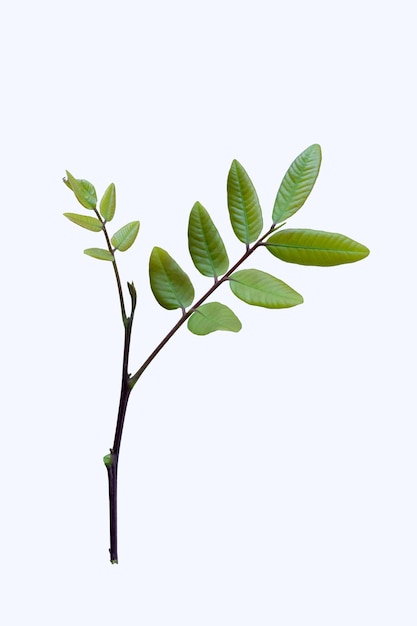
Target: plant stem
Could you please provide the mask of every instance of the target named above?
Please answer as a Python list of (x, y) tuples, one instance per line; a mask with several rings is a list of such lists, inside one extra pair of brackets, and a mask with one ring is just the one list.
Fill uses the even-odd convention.
[[(126, 316), (123, 294), (116, 262), (113, 262), (121, 305), (122, 317), (125, 329), (121, 389), (117, 421), (113, 446), (110, 450), (109, 458), (105, 462), (108, 474), (109, 492), (110, 538), (110, 560), (112, 564), (118, 564), (117, 519), (117, 501), (118, 465), (121, 442), (127, 407), (131, 391), (145, 370), (175, 333), (195, 311), (221, 284), (228, 280), (233, 273), (257, 248), (263, 244), (264, 239), (272, 233), (278, 226), (272, 225), (270, 229), (251, 247), (247, 244), (245, 253), (224, 276), (215, 280), (210, 289), (188, 311), (184, 311), (182, 316), (132, 377), (128, 372), (128, 364), (133, 320), (136, 303), (136, 294), (133, 284), (128, 285), (132, 302), (132, 311), (130, 317)], [(109, 251), (113, 253), (112, 247), (105, 228), (105, 223), (101, 219)]]
[[(117, 265), (115, 259), (112, 262), (112, 263), (115, 274), (119, 297), (121, 309), (122, 319), (125, 325), (127, 319), (125, 306), (122, 287)], [(103, 228), (103, 232), (105, 237), (109, 252), (114, 256), (114, 251), (112, 247), (111, 243), (106, 227), (106, 223), (101, 216), (97, 209), (94, 209), (96, 215), (102, 224)]]
[(110, 459), (106, 464), (108, 474), (109, 490), (110, 537), (110, 561), (114, 564), (118, 564), (117, 527), (117, 493), (118, 463), (123, 429), (129, 397), (131, 392), (131, 387), (129, 383), (128, 365), (132, 326), (135, 306), (135, 300), (132, 295), (132, 311), (131, 316), (126, 319), (125, 330), (123, 360), (121, 389), (117, 421), (113, 446), (110, 450)]

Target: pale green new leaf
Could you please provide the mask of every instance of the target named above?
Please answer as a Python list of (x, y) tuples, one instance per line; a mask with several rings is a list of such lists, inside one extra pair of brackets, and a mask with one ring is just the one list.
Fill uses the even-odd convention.
[(229, 259), (222, 239), (207, 210), (199, 203), (199, 202), (195, 202), (190, 214), (188, 228), (188, 243), (190, 254), (195, 266), (202, 275), (212, 277), (217, 277), (225, 274), (229, 266)]
[(154, 247), (150, 255), (149, 268), (150, 283), (153, 294), (160, 305), (165, 308), (171, 310), (180, 308), (184, 309), (191, 304), (194, 298), (194, 288), (188, 276), (168, 253), (160, 247)]
[(100, 202), (100, 213), (103, 218), (106, 222), (110, 222), (113, 218), (115, 213), (116, 205), (116, 191), (114, 183), (111, 183), (108, 187), (104, 193), (102, 198)]
[(112, 253), (105, 249), (99, 248), (89, 248), (91, 249), (86, 249), (84, 250), (84, 254), (100, 260), (110, 261), (114, 261), (114, 257)]
[(99, 219), (93, 217), (72, 213), (64, 213), (63, 215), (69, 219), (72, 222), (84, 228), (94, 232), (98, 232), (102, 230), (102, 224)]
[(321, 159), (321, 147), (317, 144), (313, 144), (301, 153), (293, 162), (290, 166), (283, 179), (277, 194), (274, 205), (272, 218), (275, 225), (289, 218), (302, 207), (312, 190), (318, 175), (320, 169)]
[(96, 191), (93, 185), (89, 181), (82, 179), (76, 179), (69, 173), (71, 172), (66, 171), (67, 179), (64, 181), (68, 187), (72, 190), (76, 197), (79, 202), (87, 209), (92, 210), (96, 208), (97, 200), (97, 196)]
[(256, 241), (261, 232), (263, 224), (262, 213), (257, 194), (252, 182), (244, 168), (238, 161), (234, 160), (229, 171), (227, 182), (227, 192), (229, 215), (233, 230), (239, 240), (246, 244)]
[(189, 319), (187, 325), (189, 330), (196, 335), (205, 335), (219, 330), (236, 332), (240, 331), (242, 326), (240, 321), (230, 308), (218, 302), (214, 302), (201, 305), (192, 315)]
[(230, 278), (230, 287), (233, 293), (239, 298), (245, 302), (252, 305), (275, 309), (291, 307), (302, 303), (303, 299), (301, 295), (285, 283), (271, 275), (262, 271), (253, 269), (236, 271)]
[(133, 244), (138, 234), (140, 226), (140, 221), (133, 221), (124, 226), (115, 233), (111, 239), (112, 246), (120, 251), (125, 251), (129, 249)]
[(316, 230), (302, 229), (288, 229), (278, 231), (269, 238), (265, 244), (270, 253), (284, 261), (301, 265), (324, 266), (331, 266), (355, 262), (365, 258), (369, 253), (369, 249), (363, 245), (341, 234)]

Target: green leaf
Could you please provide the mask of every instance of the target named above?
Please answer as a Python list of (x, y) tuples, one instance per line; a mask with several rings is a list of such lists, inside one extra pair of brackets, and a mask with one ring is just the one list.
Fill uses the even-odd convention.
[(275, 201), (272, 217), (274, 224), (279, 223), (289, 218), (302, 207), (313, 188), (320, 169), (321, 159), (321, 147), (317, 144), (313, 144), (301, 153), (293, 162), (286, 173), (279, 188)]
[(116, 191), (115, 186), (112, 182), (108, 187), (104, 193), (102, 198), (100, 202), (100, 213), (103, 218), (106, 222), (110, 222), (113, 218), (115, 213), (116, 205)]
[(239, 240), (244, 243), (248, 244), (256, 240), (261, 232), (263, 224), (262, 213), (257, 194), (252, 182), (244, 168), (238, 161), (234, 160), (232, 164), (228, 175), (227, 186), (228, 206), (230, 219), (234, 232)]
[(192, 315), (189, 319), (187, 325), (189, 330), (196, 335), (205, 335), (220, 330), (236, 332), (240, 331), (242, 326), (240, 321), (230, 308), (218, 302), (214, 302), (201, 305)]
[(73, 192), (80, 203), (87, 209), (92, 210), (96, 208), (97, 200), (97, 195), (94, 187), (89, 181), (82, 179), (76, 179), (69, 173), (71, 172), (66, 171), (67, 179), (63, 181), (67, 184), (67, 185)]
[(302, 296), (285, 283), (269, 274), (255, 269), (236, 271), (230, 278), (230, 287), (233, 293), (240, 299), (249, 304), (266, 308), (286, 308), (301, 304), (303, 300)]
[(84, 254), (100, 260), (113, 261), (114, 261), (114, 257), (112, 253), (105, 249), (99, 248), (90, 248), (84, 250)]
[(188, 243), (190, 254), (195, 266), (203, 276), (216, 277), (220, 276), (227, 272), (229, 265), (229, 259), (224, 244), (218, 231), (206, 209), (197, 201), (193, 207), (190, 214), (188, 228)]
[(270, 253), (285, 262), (314, 266), (331, 266), (355, 262), (360, 260), (369, 255), (369, 249), (363, 245), (341, 234), (309, 229), (287, 229), (274, 233), (265, 244)]
[(102, 230), (102, 224), (99, 219), (93, 217), (72, 213), (64, 213), (63, 215), (69, 219), (72, 222), (82, 227), (91, 231), (98, 232)]
[(120, 251), (125, 251), (129, 249), (133, 244), (136, 238), (139, 231), (140, 225), (140, 221), (133, 221), (124, 226), (115, 233), (111, 239), (111, 242), (114, 248), (118, 249)]
[(194, 289), (192, 283), (187, 275), (170, 255), (163, 249), (158, 247), (154, 247), (151, 253), (149, 265), (149, 271), (151, 288), (154, 295), (159, 304), (163, 307), (170, 310), (180, 308), (184, 309), (191, 304), (194, 298)]

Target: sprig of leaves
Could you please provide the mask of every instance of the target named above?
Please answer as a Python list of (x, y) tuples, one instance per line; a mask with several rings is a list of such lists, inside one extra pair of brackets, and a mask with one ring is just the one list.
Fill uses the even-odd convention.
[(134, 374), (129, 374), (128, 365), (132, 326), (137, 297), (134, 283), (127, 283), (131, 301), (131, 314), (127, 316), (115, 254), (130, 249), (138, 236), (140, 221), (133, 221), (121, 227), (110, 238), (106, 225), (114, 219), (116, 208), (116, 191), (113, 182), (107, 187), (97, 208), (97, 194), (93, 184), (83, 179), (77, 179), (67, 171), (64, 181), (84, 208), (95, 213), (95, 217), (73, 213), (63, 213), (71, 222), (93, 232), (103, 232), (107, 248), (87, 248), (83, 253), (94, 258), (111, 262), (115, 272), (125, 332), (121, 391), (114, 443), (104, 460), (108, 472), (110, 509), (110, 559), (112, 563), (118, 563), (117, 542), (117, 467), (124, 421), (129, 397), (134, 386), (145, 370), (170, 339), (185, 322), (191, 333), (202, 336), (219, 330), (238, 332), (243, 325), (230, 308), (219, 302), (206, 302), (223, 283), (228, 282), (232, 293), (247, 304), (260, 307), (278, 309), (296, 306), (303, 302), (303, 297), (283, 281), (258, 269), (238, 269), (259, 247), (264, 247), (275, 257), (283, 261), (301, 265), (330, 266), (356, 262), (370, 254), (367, 247), (341, 234), (312, 229), (284, 229), (285, 222), (302, 207), (313, 189), (321, 164), (321, 150), (319, 145), (313, 144), (296, 157), (284, 176), (277, 193), (272, 212), (272, 224), (262, 235), (263, 217), (258, 195), (248, 174), (238, 161), (233, 160), (227, 179), (227, 203), (231, 225), (235, 235), (244, 246), (241, 256), (231, 268), (225, 244), (208, 211), (197, 201), (192, 208), (188, 223), (188, 248), (193, 264), (200, 274), (213, 280), (207, 291), (197, 301), (191, 279), (166, 250), (154, 246), (149, 259), (149, 276), (151, 289), (158, 303), (167, 310), (181, 310), (181, 317)]
[[(286, 262), (303, 265), (330, 266), (355, 262), (366, 257), (370, 252), (365, 246), (341, 234), (312, 229), (283, 229), (284, 223), (303, 206), (313, 188), (319, 172), (322, 158), (320, 145), (314, 143), (296, 157), (285, 174), (277, 192), (272, 212), (272, 226), (261, 236), (263, 225), (262, 209), (253, 183), (243, 166), (236, 160), (232, 161), (227, 180), (227, 203), (232, 229), (239, 241), (245, 245), (244, 253), (231, 269), (226, 246), (208, 211), (199, 201), (191, 209), (188, 224), (188, 248), (194, 266), (203, 276), (213, 278), (214, 286), (194, 305), (195, 291), (190, 278), (166, 250), (155, 246), (150, 254), (149, 275), (152, 292), (160, 305), (169, 310), (180, 309), (188, 321), (187, 327), (193, 334), (204, 335), (219, 330), (238, 332), (242, 324), (231, 310), (220, 303), (213, 303), (209, 308), (205, 301), (221, 283), (228, 281), (233, 294), (245, 303), (266, 308), (287, 308), (303, 303), (303, 297), (283, 281), (257, 269), (235, 271), (258, 247), (263, 246), (275, 257)], [(93, 232), (104, 231), (108, 245), (107, 249), (94, 247), (83, 250), (88, 256), (115, 263), (115, 251), (127, 251), (136, 240), (140, 226), (139, 221), (130, 222), (115, 232), (109, 239), (105, 225), (114, 218), (116, 207), (116, 190), (113, 182), (108, 186), (101, 199), (97, 211), (97, 193), (91, 182), (77, 178), (67, 171), (66, 183), (83, 207), (96, 213), (96, 217), (67, 213), (63, 214), (74, 223)]]
[[(97, 217), (93, 217), (70, 213), (64, 213), (64, 216), (74, 223), (82, 227), (95, 232), (105, 231), (107, 241), (109, 242), (105, 225), (113, 219), (116, 209), (116, 190), (113, 182), (109, 185), (103, 195), (99, 205), (99, 212), (97, 209), (97, 194), (94, 185), (88, 181), (83, 179), (76, 179), (70, 172), (66, 171), (65, 184), (70, 188), (81, 205), (85, 208), (94, 211)], [(127, 224), (114, 233), (108, 244), (108, 250), (100, 248), (87, 248), (84, 253), (99, 260), (114, 261), (114, 254), (116, 250), (123, 252), (129, 249), (135, 241), (139, 231), (140, 225), (140, 221), (134, 221)]]
[[(188, 247), (194, 265), (202, 275), (214, 278), (216, 288), (227, 280), (234, 295), (248, 304), (268, 308), (285, 308), (295, 306), (304, 302), (302, 296), (283, 281), (257, 269), (235, 271), (261, 244), (274, 256), (287, 262), (305, 265), (328, 266), (354, 262), (366, 257), (370, 252), (365, 246), (343, 235), (310, 229), (282, 230), (283, 223), (302, 207), (312, 190), (319, 172), (321, 161), (321, 149), (316, 143), (305, 150), (293, 161), (285, 175), (278, 190), (272, 212), (272, 227), (260, 237), (263, 225), (262, 211), (256, 190), (249, 176), (241, 164), (236, 159), (232, 162), (227, 181), (227, 201), (232, 229), (239, 241), (245, 244), (245, 252), (229, 272), (229, 259), (224, 242), (207, 210), (197, 201), (191, 210), (188, 225)], [(242, 326), (230, 309), (219, 303), (208, 309), (204, 296), (197, 305), (193, 305), (194, 289), (189, 277), (166, 251), (155, 247), (151, 255), (149, 273), (152, 290), (160, 305), (169, 309), (180, 308), (186, 316), (186, 307), (190, 306), (192, 315), (187, 326), (191, 332), (201, 335), (220, 330), (238, 331)], [(214, 293), (211, 287), (208, 295)]]

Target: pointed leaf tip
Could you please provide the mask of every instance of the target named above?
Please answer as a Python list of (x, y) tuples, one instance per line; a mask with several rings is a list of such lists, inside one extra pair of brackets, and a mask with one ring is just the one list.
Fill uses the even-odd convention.
[(72, 190), (77, 199), (81, 205), (90, 210), (94, 210), (96, 208), (97, 200), (97, 196), (96, 191), (93, 185), (89, 181), (82, 179), (77, 179), (68, 171), (66, 171), (67, 179), (64, 179), (65, 184)]
[(227, 182), (227, 196), (229, 215), (233, 230), (238, 239), (245, 244), (253, 243), (258, 237), (262, 229), (263, 223), (262, 213), (257, 194), (254, 185), (243, 167), (237, 160), (233, 160), (232, 164), (229, 171)]
[(369, 255), (369, 248), (341, 234), (323, 231), (307, 229), (285, 229), (274, 233), (267, 241), (265, 245), (270, 253), (281, 260), (302, 265), (315, 266), (332, 266), (356, 262), (365, 258)]
[(115, 186), (112, 182), (108, 187), (104, 193), (102, 198), (100, 202), (100, 213), (103, 218), (106, 222), (110, 222), (113, 218), (115, 213), (116, 205), (116, 191)]
[(302, 207), (312, 190), (320, 170), (321, 160), (321, 147), (317, 144), (313, 144), (296, 157), (286, 173), (279, 188), (274, 205), (272, 218), (274, 224), (282, 222), (289, 218)]
[(149, 268), (149, 273), (151, 288), (156, 299), (161, 306), (169, 310), (172, 310), (180, 308), (184, 309), (191, 304), (194, 298), (194, 288), (188, 276), (170, 255), (164, 250), (158, 247), (154, 247), (150, 255)]
[(112, 253), (105, 249), (99, 248), (90, 248), (84, 250), (84, 254), (97, 259), (100, 260), (110, 261), (114, 261), (114, 257)]
[(230, 287), (232, 291), (238, 298), (251, 305), (275, 309), (292, 307), (302, 303), (303, 299), (301, 295), (284, 282), (265, 272), (253, 269), (237, 271), (230, 276)]
[(133, 221), (124, 226), (115, 233), (111, 239), (111, 242), (114, 247), (120, 251), (125, 251), (129, 249), (133, 244), (138, 234), (140, 226), (140, 221)]
[(197, 201), (193, 207), (190, 214), (188, 226), (188, 241), (189, 251), (195, 266), (202, 275), (212, 277), (217, 277), (223, 275), (228, 270), (229, 264), (228, 256), (222, 239), (207, 210)]
[(102, 230), (102, 224), (99, 219), (93, 217), (72, 213), (64, 213), (63, 215), (72, 222), (86, 229), (94, 232), (98, 232)]

